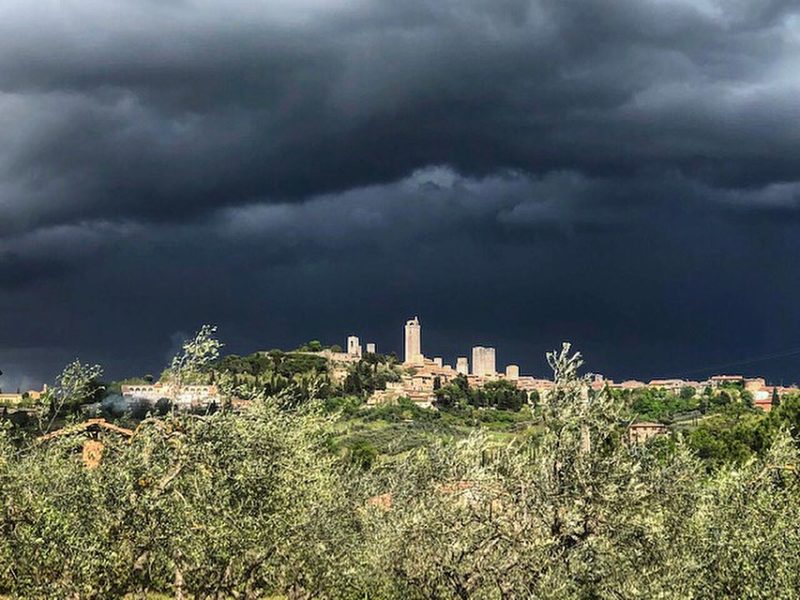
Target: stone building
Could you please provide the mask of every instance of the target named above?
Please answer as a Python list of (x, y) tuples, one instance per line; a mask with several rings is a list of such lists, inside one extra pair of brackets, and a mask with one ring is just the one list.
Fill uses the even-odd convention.
[(519, 365), (511, 364), (506, 366), (505, 372), (505, 376), (507, 380), (515, 381), (519, 379), (520, 374)]
[(366, 346), (366, 352), (370, 354), (375, 354), (376, 352), (376, 344), (374, 343), (367, 343)]
[(746, 379), (741, 375), (717, 375), (709, 378), (708, 383), (711, 387), (718, 388), (727, 385), (744, 385)]
[(496, 374), (496, 352), (494, 347), (488, 347), (477, 346), (472, 348), (472, 374), (482, 377), (492, 376)]
[(637, 443), (642, 443), (654, 437), (661, 435), (665, 435), (668, 431), (667, 427), (659, 423), (653, 422), (639, 422), (631, 425), (628, 432), (630, 441)]
[(404, 360), (406, 364), (416, 365), (420, 365), (424, 364), (424, 358), (421, 349), (421, 328), (418, 317), (416, 316), (412, 319), (407, 321), (405, 328), (405, 353)]
[(745, 390), (753, 393), (761, 391), (767, 388), (766, 382), (764, 378), (757, 377), (759, 378), (749, 378), (745, 380), (744, 385)]
[(459, 374), (465, 375), (469, 375), (469, 363), (467, 357), (457, 357), (456, 370)]
[(48, 387), (45, 383), (41, 391), (33, 390), (29, 390), (24, 393), (4, 393), (0, 392), (0, 406), (8, 406), (10, 407), (19, 405), (25, 400), (39, 401), (42, 395), (47, 391)]
[(21, 403), (23, 399), (23, 395), (20, 393), (0, 393), (0, 405), (5, 406), (15, 406)]
[(143, 384), (125, 385), (121, 386), (122, 396), (129, 399), (143, 400), (154, 403), (163, 398), (167, 399), (178, 405), (187, 406), (211, 404), (213, 402), (219, 403), (221, 399), (217, 386), (213, 385), (184, 385), (176, 389), (175, 386), (157, 383), (151, 385)]
[(520, 376), (515, 382), (517, 387), (527, 392), (530, 398), (532, 392), (535, 392), (542, 398), (552, 390), (554, 386), (554, 382), (546, 379), (539, 379), (529, 376)]
[(435, 400), (434, 384), (432, 378), (416, 376), (412, 377), (407, 376), (398, 382), (387, 382), (385, 390), (376, 390), (367, 400), (367, 404), (371, 406), (388, 403), (395, 403), (401, 398), (407, 398), (413, 402), (418, 406), (425, 408), (431, 408)]
[(445, 385), (451, 382), (459, 374), (450, 365), (444, 365), (440, 357), (432, 359), (423, 358), (422, 362), (418, 364), (412, 364), (401, 376), (400, 382), (387, 382), (385, 389), (375, 391), (367, 400), (368, 405), (375, 405), (395, 402), (401, 398), (407, 398), (419, 406), (429, 408), (433, 406), (436, 398), (435, 392), (438, 386)]
[(347, 354), (361, 358), (362, 354), (362, 349), (359, 338), (356, 336), (352, 335), (347, 337)]
[(611, 383), (610, 387), (619, 389), (624, 390), (634, 390), (643, 388), (648, 386), (647, 384), (641, 381), (635, 380), (626, 380), (619, 383)]
[(678, 394), (688, 383), (682, 379), (653, 379), (648, 384), (649, 388), (663, 389)]

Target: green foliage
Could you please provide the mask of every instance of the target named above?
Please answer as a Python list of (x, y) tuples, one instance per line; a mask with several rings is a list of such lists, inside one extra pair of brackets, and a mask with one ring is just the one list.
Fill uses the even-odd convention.
[(441, 419), (441, 414), (437, 411), (420, 407), (407, 398), (400, 398), (397, 403), (391, 404), (383, 404), (363, 410), (360, 417), (367, 421), (381, 421), (396, 422), (413, 420), (419, 422), (433, 421)]
[(610, 396), (589, 398), (587, 381), (574, 378), (579, 359), (565, 351), (551, 357), (557, 376), (556, 390), (543, 401), (547, 427), (541, 436), (522, 445), (493, 447), (488, 439), (476, 435), (460, 443), (419, 450), (389, 470), (374, 473), (374, 491), (390, 490), (394, 509), (368, 522), (367, 539), (376, 541), (369, 554), (371, 572), (365, 580), (380, 586), (381, 596), (418, 598), (457, 598), (530, 597), (559, 598), (648, 597), (689, 585), (678, 571), (675, 549), (668, 543), (681, 537), (680, 510), (697, 495), (695, 487), (687, 486), (664, 493), (676, 476), (694, 477), (699, 471), (686, 452), (675, 453), (668, 464), (659, 464), (622, 442), (624, 432), (619, 423), (617, 406)]
[[(795, 598), (800, 594), (800, 454), (800, 398), (788, 397), (768, 415), (749, 408), (741, 390), (729, 389), (700, 396), (719, 400), (694, 431), (640, 445), (627, 441), (632, 398), (605, 389), (592, 394), (589, 380), (578, 375), (582, 357), (567, 345), (548, 355), (556, 386), (531, 409), (503, 410), (461, 402), (472, 393), (460, 380), (442, 388), (458, 398), (449, 410), (421, 409), (405, 398), (394, 405), (365, 408), (360, 396), (302, 395), (301, 387), (290, 385), (275, 397), (258, 396), (248, 409), (198, 416), (173, 414), (144, 420), (130, 442), (111, 433), (100, 434), (105, 447), (100, 467), (88, 470), (80, 460), (85, 434), (74, 433), (16, 447), (6, 428), (0, 429), (0, 594), (37, 598), (118, 598), (152, 592), (201, 598), (476, 598), (480, 599)], [(227, 377), (276, 375), (284, 357), (270, 352), (262, 370), (215, 372)], [(680, 395), (648, 397), (649, 406), (698, 400)], [(506, 435), (536, 421), (535, 435)], [(498, 403), (509, 390), (498, 385), (493, 392)]]
[(442, 386), (435, 391), (436, 399), (436, 407), (446, 410), (450, 409), (461, 408), (469, 404), (470, 390), (466, 377), (460, 374), (456, 378), (446, 385)]
[(82, 404), (99, 400), (103, 393), (104, 387), (100, 382), (103, 372), (101, 365), (82, 364), (77, 358), (65, 367), (61, 374), (56, 379), (55, 385), (44, 392), (36, 405), (40, 429), (49, 432), (58, 417), (74, 411)]
[(260, 403), (244, 414), (218, 413), (209, 417), (173, 416), (144, 422), (131, 443), (108, 437), (101, 467), (88, 471), (74, 453), (83, 439), (70, 436), (32, 447), (16, 457), (0, 437), (0, 531), (0, 590), (27, 597), (63, 597), (108, 598), (147, 589), (195, 594), (199, 596), (243, 594), (251, 598), (255, 589), (284, 594), (298, 587), (310, 591), (340, 589), (339, 572), (350, 567), (342, 553), (355, 518), (334, 458), (326, 450), (327, 421), (311, 414), (290, 414), (269, 403)]
[(328, 366), (327, 360), (323, 357), (297, 353), (286, 353), (279, 351), (271, 351), (267, 353), (258, 352), (247, 356), (229, 355), (219, 360), (215, 366), (216, 371), (234, 375), (251, 376), (257, 378), (262, 378), (277, 375), (287, 378), (310, 372), (323, 373), (327, 372)]
[(260, 352), (245, 356), (232, 355), (226, 356), (216, 362), (213, 369), (219, 384), (226, 394), (244, 399), (253, 399), (281, 395), (288, 405), (304, 404), (315, 398), (329, 397), (335, 390), (328, 374), (328, 362), (324, 357), (300, 353), (286, 353), (276, 350), (268, 352)]
[(780, 400), (780, 396), (777, 391), (777, 388), (773, 388), (771, 399), (771, 408), (776, 408), (780, 405), (781, 401)]
[(371, 442), (364, 440), (359, 440), (350, 447), (350, 461), (359, 468), (365, 470), (370, 468), (377, 458), (379, 454), (378, 450)]
[(791, 433), (794, 438), (800, 440), (800, 395), (796, 394), (789, 394), (784, 397), (783, 400), (777, 408), (769, 413), (769, 419), (774, 426), (785, 426)]
[(704, 414), (722, 412), (733, 406), (753, 408), (753, 395), (739, 384), (729, 384), (716, 389), (707, 387), (700, 393), (696, 393), (694, 388), (687, 386), (682, 388), (678, 394), (664, 388), (641, 388), (633, 390), (612, 390), (612, 394), (625, 401), (629, 408), (629, 416), (638, 420), (660, 421), (666, 423), (678, 420), (683, 416), (696, 412)]
[(782, 431), (787, 431), (800, 445), (800, 398), (796, 395), (787, 395), (780, 404), (768, 413), (739, 404), (735, 404), (719, 407), (715, 413), (706, 417), (688, 434), (688, 442), (691, 447), (710, 469), (717, 469), (733, 463), (743, 464), (749, 459), (757, 455), (764, 456)]
[(169, 369), (170, 376), (168, 380), (178, 386), (188, 383), (204, 382), (208, 380), (202, 376), (209, 371), (211, 366), (219, 357), (220, 351), (223, 345), (216, 337), (216, 326), (203, 325), (194, 337), (184, 342), (181, 349), (172, 360)]
[(527, 393), (517, 388), (515, 384), (506, 380), (489, 381), (481, 387), (470, 387), (465, 376), (459, 375), (448, 384), (435, 390), (437, 407), (444, 410), (462, 408), (469, 406), (480, 408), (492, 408), (502, 410), (518, 411), (528, 403)]
[(357, 396), (331, 396), (322, 400), (322, 405), (323, 409), (326, 414), (338, 414), (348, 416), (356, 414), (359, 409), (363, 407), (363, 399)]
[(591, 396), (587, 381), (576, 377), (580, 359), (566, 348), (550, 357), (556, 373), (556, 390), (541, 400), (546, 430), (527, 442), (498, 447), (481, 435), (458, 443), (424, 448), (365, 479), (374, 494), (391, 494), (392, 511), (370, 511), (364, 536), (370, 544), (368, 571), (361, 579), (364, 593), (382, 597), (429, 598), (723, 598), (793, 598), (800, 592), (798, 538), (798, 487), (796, 450), (782, 437), (762, 460), (748, 462), (741, 470), (724, 470), (710, 479), (680, 438), (667, 445), (632, 446), (623, 442), (625, 405), (607, 392)]
[(642, 420), (657, 421), (666, 421), (674, 415), (699, 409), (701, 405), (701, 399), (695, 397), (692, 388), (687, 388), (693, 393), (690, 395), (682, 391), (677, 395), (662, 388), (642, 388), (634, 390), (615, 390), (611, 392), (617, 397), (624, 400), (628, 405), (631, 416)]
[(350, 369), (343, 383), (342, 387), (345, 394), (367, 397), (377, 390), (385, 389), (387, 382), (400, 381), (400, 369), (393, 357), (377, 354), (367, 354)]
[(738, 469), (724, 469), (704, 485), (696, 509), (690, 516), (690, 530), (692, 534), (687, 541), (688, 550), (695, 559), (694, 596), (701, 598), (796, 598), (800, 592), (800, 532), (796, 524), (800, 521), (800, 493), (797, 470), (800, 457), (790, 438), (783, 432), (778, 435), (762, 459), (749, 461)]
[(321, 352), (324, 348), (319, 340), (312, 340), (298, 348), (298, 351), (303, 352)]
[(696, 452), (698, 457), (704, 460), (709, 468), (717, 468), (732, 462), (743, 464), (759, 449), (770, 442), (769, 430), (761, 426), (761, 422), (757, 415), (734, 423), (728, 415), (719, 414), (708, 420), (689, 434), (688, 442), (691, 448)]
[(527, 404), (527, 396), (526, 392), (518, 388), (514, 383), (505, 380), (489, 381), (477, 392), (479, 406), (481, 405), (502, 410), (518, 411)]

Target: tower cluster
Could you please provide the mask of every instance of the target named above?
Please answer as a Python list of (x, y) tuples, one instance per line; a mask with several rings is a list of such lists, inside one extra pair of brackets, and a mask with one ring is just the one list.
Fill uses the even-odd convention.
[[(471, 359), (467, 356), (458, 356), (454, 369), (452, 365), (445, 365), (442, 357), (427, 358), (422, 351), (422, 345), (421, 324), (418, 315), (405, 321), (404, 332), (404, 350), (403, 363), (408, 366), (448, 370), (454, 375), (458, 374), (490, 379), (500, 377), (504, 377), (513, 380), (519, 380), (519, 367), (515, 365), (507, 365), (504, 374), (497, 371), (496, 348), (486, 346), (474, 346), (471, 351)], [(376, 343), (367, 343), (363, 351), (359, 337), (355, 335), (349, 335), (346, 341), (346, 349), (344, 358), (351, 360), (360, 359), (364, 353), (369, 354), (376, 353)]]
[[(498, 373), (496, 363), (496, 351), (495, 347), (475, 346), (472, 350), (472, 366), (470, 370), (470, 359), (466, 356), (459, 356), (456, 361), (455, 372), (464, 375), (473, 375), (481, 377), (495, 377)], [(404, 364), (416, 366), (426, 365), (426, 360), (441, 368), (443, 364), (441, 357), (436, 357), (431, 360), (426, 358), (422, 352), (421, 343), (421, 326), (418, 315), (407, 321), (405, 325), (405, 345)], [(517, 379), (519, 375), (519, 366), (510, 364), (506, 369), (506, 377)]]
[[(352, 358), (356, 358), (360, 359), (364, 353), (358, 336), (352, 335), (347, 337), (346, 354)], [(376, 343), (366, 343), (366, 354), (376, 354)]]

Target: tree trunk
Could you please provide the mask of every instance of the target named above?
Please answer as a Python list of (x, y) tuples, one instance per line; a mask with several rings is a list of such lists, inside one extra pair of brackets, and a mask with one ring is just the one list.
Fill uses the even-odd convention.
[(175, 600), (184, 600), (183, 589), (184, 581), (182, 573), (179, 567), (176, 565), (175, 572), (174, 586), (175, 592)]

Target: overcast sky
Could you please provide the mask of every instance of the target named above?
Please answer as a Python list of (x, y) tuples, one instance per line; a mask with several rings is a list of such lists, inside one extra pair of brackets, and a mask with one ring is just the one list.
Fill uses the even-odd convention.
[(711, 370), (762, 373), (777, 383), (800, 380), (800, 353), (744, 365), (719, 366), (800, 349), (800, 2), (785, 0), (268, 0), (3, 0), (0, 7), (0, 359), (0, 388), (39, 385), (73, 358), (104, 364), (111, 377), (159, 372), (182, 337), (206, 323), (216, 323), (230, 352), (296, 346), (310, 338), (340, 344), (353, 332), (385, 351), (401, 351), (404, 319), (419, 314), (423, 327), (423, 352), (451, 361), (477, 344), (497, 346), (499, 364), (519, 363), (524, 373), (546, 375), (544, 353), (568, 338), (585, 353), (589, 368), (615, 378), (706, 374)]

